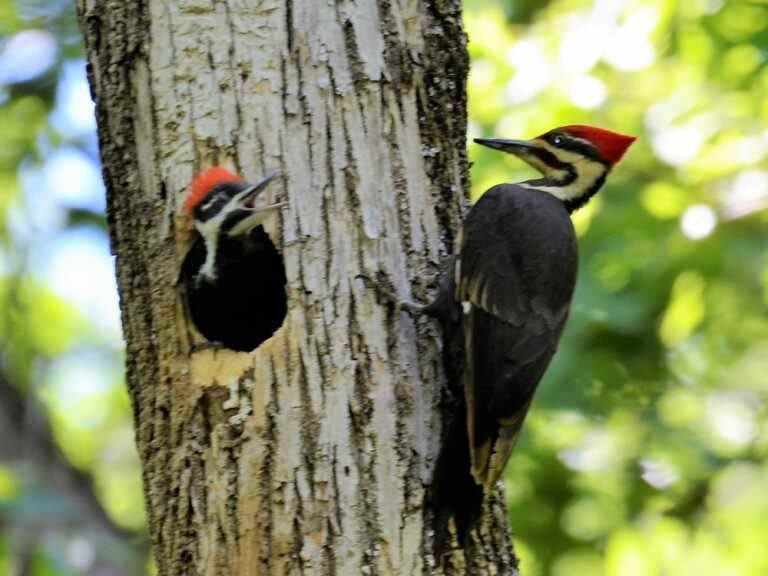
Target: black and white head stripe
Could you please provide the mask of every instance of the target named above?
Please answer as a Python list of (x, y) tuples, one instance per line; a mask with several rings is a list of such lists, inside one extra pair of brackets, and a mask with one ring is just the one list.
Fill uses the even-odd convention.
[[(565, 134), (552, 132), (534, 140), (543, 155), (547, 153), (557, 160), (541, 171), (544, 178), (524, 182), (520, 185), (549, 193), (563, 201), (570, 212), (584, 205), (602, 186), (611, 166), (600, 155), (599, 151), (588, 141)], [(566, 171), (562, 166), (568, 166)]]
[(275, 204), (261, 208), (255, 208), (254, 203), (261, 192), (266, 188), (267, 184), (281, 173), (273, 172), (255, 184), (240, 180), (234, 181), (227, 181), (214, 185), (207, 194), (192, 207), (195, 228), (202, 237), (206, 248), (206, 259), (199, 271), (201, 275), (213, 280), (216, 276), (215, 265), (215, 256), (223, 234), (231, 236), (243, 234), (248, 232), (263, 222), (280, 204)]
[(582, 206), (600, 189), (610, 169), (621, 157), (628, 146), (634, 141), (634, 137), (627, 136), (601, 129), (584, 126), (570, 126), (552, 130), (532, 140), (475, 139), (477, 143), (516, 155), (543, 174), (543, 178), (525, 181), (518, 185), (551, 194), (563, 201), (570, 212)]
[(204, 199), (197, 204), (193, 209), (193, 216), (196, 221), (203, 222), (209, 220), (222, 212), (237, 194), (252, 186), (245, 182), (227, 182), (218, 185), (213, 188)]
[(195, 227), (202, 237), (206, 248), (206, 258), (200, 269), (200, 276), (212, 280), (216, 279), (215, 260), (224, 223), (230, 214), (240, 209), (238, 195), (251, 186), (244, 182), (227, 182), (215, 186), (206, 197), (194, 207), (193, 212)]

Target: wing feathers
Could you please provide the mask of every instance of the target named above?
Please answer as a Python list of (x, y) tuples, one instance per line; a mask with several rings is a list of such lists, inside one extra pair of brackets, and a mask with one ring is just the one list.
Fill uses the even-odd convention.
[(516, 187), (489, 190), (469, 214), (464, 226), (460, 256), (456, 265), (456, 301), (469, 303), (463, 316), (465, 345), (464, 382), (472, 475), (478, 484), (490, 489), (499, 479), (516, 442), (535, 390), (555, 351), (567, 315), (576, 275), (576, 252), (575, 235), (566, 210), (556, 199)]
[(479, 410), (478, 401), (475, 397), (475, 387), (474, 366), (472, 359), (474, 355), (473, 348), (472, 327), (474, 313), (473, 315), (471, 304), (464, 314), (465, 356), (466, 360), (464, 365), (463, 376), (463, 383), (467, 413), (467, 427), (470, 452), (471, 469), (477, 483), (482, 484), (477, 479), (475, 472), (478, 467), (478, 456), (476, 448), (476, 419)]
[(493, 452), (488, 462), (483, 482), (484, 488), (489, 489), (493, 487), (503, 474), (504, 468), (516, 444), (526, 415), (531, 402), (530, 399), (515, 415), (510, 418), (500, 418), (498, 421), (500, 427), (498, 432), (498, 436), (493, 446)]

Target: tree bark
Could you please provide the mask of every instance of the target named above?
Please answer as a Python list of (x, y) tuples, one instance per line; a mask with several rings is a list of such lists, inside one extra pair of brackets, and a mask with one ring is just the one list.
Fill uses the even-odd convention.
[[(515, 574), (502, 492), (492, 494), (482, 523), (466, 552), (436, 560), (431, 553), (430, 515), (424, 501), (440, 439), (440, 406), (444, 382), (439, 333), (430, 322), (395, 313), (359, 277), (379, 278), (403, 296), (425, 299), (436, 281), (440, 262), (451, 253), (467, 190), (465, 83), (468, 64), (459, 0), (283, 0), (77, 0), (87, 48), (90, 80), (95, 99), (108, 201), (108, 219), (117, 268), (127, 352), (127, 379), (132, 400), (153, 548), (160, 574), (342, 574)], [(273, 199), (285, 202), (280, 224), (269, 232), (283, 254), (288, 280), (289, 315), (276, 334), (252, 353), (196, 348), (175, 281), (189, 238), (189, 224), (178, 210), (194, 173), (213, 164), (222, 164), (253, 180), (278, 167), (285, 178), (272, 188)]]

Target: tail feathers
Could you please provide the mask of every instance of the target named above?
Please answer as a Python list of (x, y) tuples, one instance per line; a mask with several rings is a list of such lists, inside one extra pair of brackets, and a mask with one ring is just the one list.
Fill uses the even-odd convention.
[(511, 432), (505, 428), (500, 428), (500, 434), (494, 444), (492, 453), (486, 461), (487, 467), (476, 473), (473, 469), (473, 475), (477, 482), (482, 484), (488, 490), (492, 489), (503, 474), (505, 466), (516, 443), (519, 429)]
[(512, 417), (499, 419), (496, 423), (496, 432), (482, 444), (471, 451), (472, 461), (472, 474), (476, 482), (484, 486), (486, 490), (491, 490), (502, 476), (507, 462), (518, 440), (522, 425), (530, 405), (530, 400)]
[(435, 556), (439, 558), (447, 551), (450, 544), (449, 520), (453, 517), (459, 546), (465, 547), (469, 532), (479, 518), (484, 494), (482, 486), (478, 485), (471, 474), (470, 454), (466, 423), (466, 409), (463, 403), (457, 409), (446, 434), (437, 461), (432, 484), (431, 507), (433, 511), (434, 547)]
[(471, 462), (471, 474), (477, 484), (488, 487), (488, 475), (490, 462), (494, 453), (494, 446), (491, 438), (486, 438), (486, 440), (479, 445), (473, 447), (470, 452)]

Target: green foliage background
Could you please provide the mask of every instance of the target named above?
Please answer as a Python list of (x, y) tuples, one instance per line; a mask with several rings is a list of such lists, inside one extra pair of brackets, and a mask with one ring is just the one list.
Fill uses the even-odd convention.
[[(768, 3), (751, 1), (669, 0), (510, 2), (474, 0), (465, 2), (473, 70), (468, 88), (474, 136), (530, 137), (564, 123), (594, 124), (641, 136), (593, 203), (576, 215), (582, 261), (573, 311), (559, 354), (541, 386), (524, 435), (505, 477), (512, 525), (524, 575), (768, 575), (768, 429), (765, 404), (768, 387), (768, 117)], [(475, 196), (495, 182), (525, 179), (529, 173), (520, 162), (479, 147), (471, 147)]]
[[(561, 124), (590, 123), (641, 136), (597, 198), (575, 216), (581, 247), (581, 273), (570, 322), (557, 357), (543, 382), (506, 478), (511, 522), (524, 576), (768, 575), (768, 66), (768, 3), (764, 0), (465, 0), (472, 64), (469, 86), (471, 136), (530, 137)], [(85, 67), (70, 0), (0, 0), (0, 393), (22, 399), (21, 415), (5, 410), (17, 432), (0, 436), (0, 574), (144, 574), (148, 569), (139, 469), (132, 443), (131, 420), (123, 379), (120, 336), (52, 285), (40, 255), (51, 251), (69, 234), (83, 235), (108, 259), (102, 207), (58, 194), (56, 179), (40, 179), (61, 150), (73, 151), (97, 167), (94, 134), (62, 129), (56, 111), (65, 104), (68, 71)], [(470, 144), (474, 196), (498, 182), (525, 179), (531, 172), (519, 161)], [(43, 33), (55, 46), (51, 63), (31, 75), (7, 75), (8, 62), (23, 60), (25, 51), (8, 52), (29, 31)], [(68, 467), (92, 480), (93, 498), (61, 484), (61, 470), (24, 440), (49, 432)], [(87, 277), (92, 271), (74, 261), (70, 274)], [(106, 531), (97, 509), (108, 518)]]

